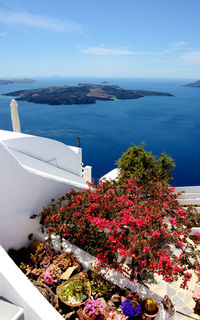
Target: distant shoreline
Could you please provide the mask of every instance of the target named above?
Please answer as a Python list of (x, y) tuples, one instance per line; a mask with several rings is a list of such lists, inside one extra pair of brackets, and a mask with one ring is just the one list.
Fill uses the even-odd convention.
[(123, 89), (116, 85), (94, 84), (78, 84), (80, 85), (72, 86), (52, 87), (37, 89), (22, 90), (6, 93), (2, 95), (18, 97), (15, 100), (22, 101), (32, 102), (36, 103), (54, 105), (68, 105), (93, 104), (97, 101), (112, 101), (116, 99), (124, 100), (125, 99), (136, 99), (141, 98), (145, 96), (173, 96), (172, 94), (160, 92), (153, 91), (137, 90), (127, 90)]
[(195, 82), (184, 85), (185, 87), (189, 87), (200, 88), (200, 80), (196, 81)]
[(16, 79), (8, 80), (0, 79), (0, 85), (14, 84), (21, 83), (32, 83), (36, 81), (32, 79)]

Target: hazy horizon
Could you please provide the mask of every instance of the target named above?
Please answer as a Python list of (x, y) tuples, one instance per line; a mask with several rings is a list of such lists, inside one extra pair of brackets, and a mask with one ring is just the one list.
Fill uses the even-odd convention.
[(38, 76), (29, 76), (28, 74), (25, 76), (9, 76), (11, 77), (5, 76), (0, 76), (0, 80), (18, 80), (22, 79), (39, 80), (43, 80), (50, 79), (54, 80), (57, 78), (62, 80), (69, 79), (89, 79), (110, 80), (118, 79), (143, 80), (164, 80), (172, 80), (183, 81), (185, 80), (198, 81), (200, 77), (199, 75), (199, 78), (191, 78), (163, 77), (130, 77), (126, 76), (122, 77), (100, 76), (75, 76), (59, 76), (55, 75), (43, 76), (44, 75)]

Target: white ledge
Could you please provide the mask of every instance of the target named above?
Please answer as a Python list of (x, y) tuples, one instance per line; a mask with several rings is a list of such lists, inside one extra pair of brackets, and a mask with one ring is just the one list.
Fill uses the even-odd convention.
[(43, 296), (39, 291), (29, 280), (17, 266), (0, 245), (0, 255), (1, 259), (0, 268), (0, 296), (2, 296), (8, 300), (12, 303), (24, 309), (25, 319), (28, 320), (63, 320), (63, 318)]

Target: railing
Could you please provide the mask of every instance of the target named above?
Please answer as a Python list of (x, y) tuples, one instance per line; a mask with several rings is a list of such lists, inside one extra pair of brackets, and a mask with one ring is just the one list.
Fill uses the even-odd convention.
[[(192, 204), (200, 215), (200, 186), (189, 186), (187, 187), (176, 187), (175, 190), (177, 192), (181, 192), (181, 191), (185, 192), (181, 194), (178, 199), (180, 204), (183, 205), (185, 210), (187, 210), (187, 207)], [(192, 234), (197, 233), (195, 232), (200, 232), (200, 227), (196, 226), (192, 227)]]

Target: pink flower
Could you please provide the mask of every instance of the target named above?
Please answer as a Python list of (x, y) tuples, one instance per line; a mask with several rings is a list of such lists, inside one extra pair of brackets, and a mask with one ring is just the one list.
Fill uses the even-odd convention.
[(84, 310), (86, 314), (87, 315), (91, 317), (91, 316), (101, 314), (99, 313), (103, 312), (103, 307), (101, 306), (101, 302), (99, 300), (95, 300), (89, 299), (84, 309)]

